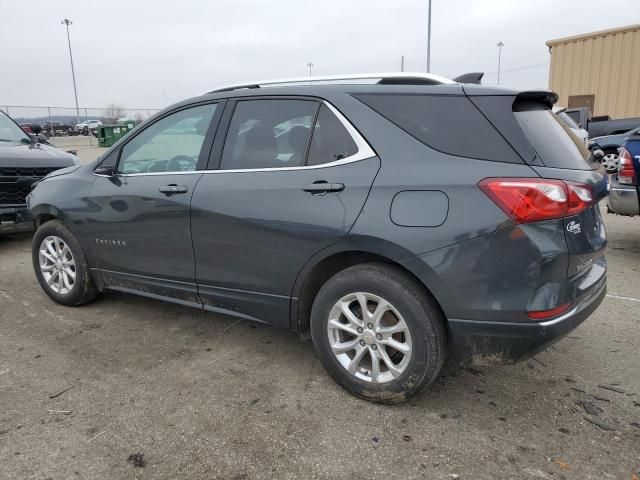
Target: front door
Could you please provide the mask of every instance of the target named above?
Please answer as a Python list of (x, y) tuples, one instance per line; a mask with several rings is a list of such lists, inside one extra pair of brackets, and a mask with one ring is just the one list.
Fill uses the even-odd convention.
[(360, 212), (380, 164), (374, 152), (340, 114), (327, 105), (313, 100), (293, 99), (254, 99), (238, 101), (235, 105), (218, 163), (220, 168), (204, 173), (196, 188), (192, 201), (192, 229), (199, 294), (207, 309), (287, 327), (290, 297), (295, 279), (305, 262), (322, 249), (334, 244), (347, 234)]
[(97, 176), (90, 195), (95, 211), (88, 220), (87, 231), (91, 232), (90, 242), (96, 269), (105, 283), (110, 288), (167, 297), (190, 303), (198, 303), (194, 272), (194, 262), (190, 231), (190, 202), (196, 184), (201, 175), (198, 171), (208, 156), (211, 145), (211, 138), (217, 119), (217, 104), (206, 104), (180, 110), (163, 117), (137, 134), (120, 149), (116, 176)]

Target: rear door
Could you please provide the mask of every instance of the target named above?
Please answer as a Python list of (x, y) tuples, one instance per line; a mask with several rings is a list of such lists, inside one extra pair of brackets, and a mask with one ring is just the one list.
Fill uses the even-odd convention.
[(294, 281), (303, 264), (318, 251), (335, 243), (345, 236), (359, 215), (380, 164), (372, 149), (339, 112), (329, 105), (314, 99), (298, 98), (253, 98), (229, 102), (226, 113), (226, 134), (216, 139), (209, 170), (200, 178), (192, 200), (192, 232), (199, 294), (207, 309), (289, 327), (288, 308)]

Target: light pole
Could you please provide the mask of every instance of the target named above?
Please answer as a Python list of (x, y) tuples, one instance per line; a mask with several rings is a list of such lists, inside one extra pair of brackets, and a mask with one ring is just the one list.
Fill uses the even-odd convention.
[(71, 46), (70, 41), (69, 26), (73, 24), (70, 20), (65, 18), (60, 23), (66, 26), (68, 43), (72, 76), (75, 100), (76, 110), (76, 124), (79, 118), (79, 109), (77, 91), (75, 75), (73, 60)]
[(498, 51), (498, 67), (497, 80), (497, 84), (500, 84), (500, 80), (501, 62), (501, 51), (504, 44), (501, 40), (497, 43)]
[(427, 55), (427, 73), (430, 73), (430, 59), (431, 37), (431, 0), (428, 0), (428, 34)]
[(311, 62), (307, 63), (307, 65), (309, 69), (309, 77), (312, 77), (312, 67), (315, 65)]

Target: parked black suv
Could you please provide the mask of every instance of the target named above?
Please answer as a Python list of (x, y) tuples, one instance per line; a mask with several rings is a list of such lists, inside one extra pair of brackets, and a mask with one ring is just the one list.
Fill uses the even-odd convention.
[(35, 131), (33, 135), (27, 133), (4, 112), (0, 112), (0, 234), (33, 229), (33, 223), (29, 216), (26, 204), (26, 199), (31, 189), (31, 185), (53, 171), (78, 164), (77, 158), (71, 154), (63, 152), (48, 144), (40, 142), (38, 137), (39, 129), (34, 125)]
[(597, 202), (607, 194), (607, 176), (585, 147), (550, 112), (557, 95), (546, 91), (520, 91), (456, 83), (438, 76), (397, 74), (280, 82), (251, 84), (217, 90), (167, 108), (116, 144), (99, 159), (72, 172), (47, 177), (30, 193), (29, 206), (38, 227), (33, 243), (33, 264), (39, 283), (52, 299), (67, 306), (85, 303), (104, 290), (115, 290), (165, 300), (298, 331), (302, 337), (311, 337), (324, 366), (338, 383), (359, 397), (387, 403), (401, 401), (432, 382), (448, 354), (460, 360), (511, 362), (524, 359), (562, 337), (588, 317), (604, 298), (606, 287), (605, 232)]

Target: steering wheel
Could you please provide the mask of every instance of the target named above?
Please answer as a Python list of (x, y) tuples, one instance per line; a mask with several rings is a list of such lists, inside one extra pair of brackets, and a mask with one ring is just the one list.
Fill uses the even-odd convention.
[[(166, 170), (167, 172), (176, 171), (189, 171), (194, 170), (195, 166), (195, 162), (193, 158), (185, 155), (177, 155), (170, 160), (167, 165)], [(183, 164), (188, 161), (187, 165)]]

